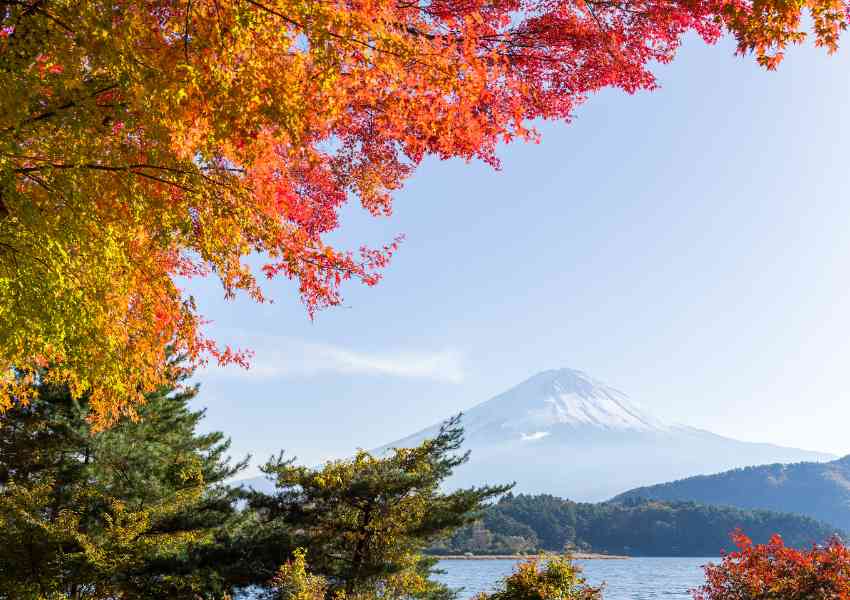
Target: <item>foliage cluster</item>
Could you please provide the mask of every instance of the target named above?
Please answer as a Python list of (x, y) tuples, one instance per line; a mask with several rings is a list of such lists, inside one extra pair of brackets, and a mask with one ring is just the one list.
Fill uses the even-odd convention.
[(814, 546), (807, 551), (787, 547), (780, 536), (774, 535), (767, 544), (756, 545), (745, 535), (739, 531), (732, 535), (738, 550), (725, 555), (720, 564), (710, 564), (705, 567), (706, 583), (694, 592), (694, 600), (845, 600), (850, 599), (850, 549), (837, 539), (833, 539), (827, 545)]
[(481, 554), (531, 553), (539, 550), (560, 551), (567, 549), (639, 556), (714, 556), (728, 545), (728, 532), (741, 528), (749, 532), (756, 540), (767, 541), (777, 531), (793, 546), (803, 546), (824, 540), (839, 532), (834, 528), (806, 517), (760, 510), (743, 510), (729, 507), (705, 505), (689, 502), (665, 502), (639, 499), (594, 504), (573, 502), (548, 495), (507, 495), (485, 510), (480, 523), (460, 529), (450, 537), (435, 544), (430, 551), (436, 554), (460, 554), (466, 552)]
[[(293, 554), (293, 558), (282, 565), (270, 582), (269, 588), (264, 595), (265, 600), (325, 600), (328, 592), (328, 583), (324, 577), (310, 573), (306, 560), (306, 551), (302, 548), (297, 548)], [(342, 599), (342, 595), (337, 595), (336, 598)]]
[(602, 600), (602, 588), (591, 587), (581, 575), (581, 570), (567, 556), (545, 555), (519, 563), (512, 574), (504, 579), (497, 591), (490, 593), (481, 593), (476, 596), (476, 600)]
[[(103, 427), (134, 411), (145, 395), (167, 382), (166, 349), (171, 345), (197, 365), (206, 360), (243, 363), (248, 356), (205, 338), (197, 302), (178, 283), (186, 277), (218, 276), (227, 298), (241, 292), (258, 301), (265, 300), (260, 277), (293, 279), (308, 310), (339, 304), (341, 283), (351, 278), (374, 285), (399, 240), (354, 252), (329, 245), (326, 236), (339, 227), (339, 209), (355, 197), (373, 216), (390, 214), (392, 196), (426, 156), (482, 160), (497, 167), (496, 144), (514, 139), (536, 139), (529, 123), (536, 119), (570, 120), (575, 107), (595, 91), (612, 86), (631, 93), (656, 87), (651, 65), (672, 60), (684, 36), (692, 31), (710, 43), (727, 31), (737, 38), (739, 53), (753, 52), (764, 67), (775, 68), (786, 47), (805, 38), (802, 16), (809, 14), (816, 43), (834, 51), (848, 20), (848, 0), (426, 0), (419, 2), (371, 0), (317, 2), (301, 0), (17, 0), (0, 2), (0, 384), (0, 411), (27, 400), (39, 375), (69, 387), (74, 398), (87, 391), (92, 421)], [(262, 255), (259, 269), (248, 257)]]

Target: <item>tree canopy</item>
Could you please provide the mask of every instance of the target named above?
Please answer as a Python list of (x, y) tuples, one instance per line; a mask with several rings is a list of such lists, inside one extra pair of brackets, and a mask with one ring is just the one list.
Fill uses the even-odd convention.
[(204, 412), (191, 410), (188, 405), (197, 389), (178, 390), (176, 381), (148, 396), (138, 422), (125, 418), (108, 430), (92, 434), (86, 399), (74, 400), (65, 386), (39, 385), (29, 405), (13, 407), (0, 417), (0, 599), (18, 600), (66, 598), (74, 600), (109, 598), (194, 598), (226, 593), (227, 582), (203, 560), (208, 546), (241, 518), (236, 509), (237, 491), (222, 485), (245, 466), (244, 462), (231, 464), (226, 455), (230, 444), (221, 432), (201, 433), (196, 430)]
[[(569, 120), (575, 107), (596, 90), (611, 86), (631, 92), (655, 87), (651, 64), (672, 60), (684, 34), (692, 30), (709, 43), (728, 31), (767, 68), (775, 68), (788, 45), (802, 41), (801, 15), (809, 11), (816, 42), (833, 51), (847, 22), (848, 0), (359, 0), (308, 2), (301, 0), (13, 0), (0, 2), (0, 361), (3, 373), (0, 410), (25, 401), (40, 368), (51, 363), (50, 380), (68, 384), (75, 397), (89, 390), (93, 421), (101, 427), (116, 421), (166, 380), (166, 348), (170, 345), (197, 364), (207, 360), (243, 363), (247, 356), (206, 338), (195, 300), (178, 286), (182, 277), (218, 276), (228, 297), (241, 291), (262, 302), (261, 276), (294, 279), (308, 311), (340, 303), (340, 283), (353, 278), (374, 285), (399, 240), (379, 248), (341, 249), (329, 245), (325, 236), (338, 227), (338, 210), (354, 197), (373, 215), (389, 215), (392, 195), (427, 155), (482, 160), (495, 166), (498, 142), (536, 137), (529, 124), (534, 118)], [(262, 253), (265, 265), (252, 272), (245, 257)]]
[(329, 462), (320, 470), (296, 466), (280, 457), (269, 462), (264, 469), (275, 481), (276, 491), (273, 495), (254, 493), (248, 505), (260, 515), (260, 523), (255, 529), (262, 537), (264, 530), (287, 532), (290, 546), (304, 548), (310, 569), (326, 579), (329, 597), (339, 591), (352, 598), (382, 588), (387, 598), (441, 596), (441, 588), (428, 579), (433, 560), (422, 556), (422, 551), (435, 540), (476, 519), (488, 501), (508, 491), (513, 486), (487, 486), (444, 492), (439, 489), (456, 467), (466, 462), (469, 455), (457, 453), (464, 438), (459, 416), (444, 423), (437, 435), (416, 447), (395, 449), (385, 456), (375, 456), (362, 450), (352, 459)]

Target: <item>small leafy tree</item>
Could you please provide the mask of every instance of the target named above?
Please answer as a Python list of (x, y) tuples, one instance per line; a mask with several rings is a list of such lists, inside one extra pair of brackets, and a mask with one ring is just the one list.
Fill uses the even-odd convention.
[(294, 551), (293, 558), (282, 565), (275, 576), (271, 581), (268, 589), (264, 596), (266, 600), (324, 600), (328, 589), (328, 584), (325, 578), (309, 573), (306, 558), (306, 552), (302, 547)]
[(486, 501), (506, 492), (512, 486), (486, 486), (445, 493), (439, 488), (453, 470), (468, 459), (468, 454), (456, 454), (464, 437), (458, 416), (442, 425), (437, 436), (414, 448), (399, 448), (383, 458), (361, 450), (353, 459), (330, 462), (318, 470), (297, 466), (279, 456), (264, 467), (265, 472), (275, 479), (277, 489), (274, 495), (255, 493), (249, 503), (261, 517), (264, 527), (288, 533), (286, 543), (307, 549), (312, 571), (326, 578), (330, 595), (342, 590), (348, 596), (377, 591), (385, 597), (430, 596), (443, 593), (442, 588), (427, 578), (435, 561), (420, 554), (432, 541), (475, 519)]
[(738, 550), (725, 555), (720, 564), (705, 565), (706, 583), (693, 592), (695, 600), (850, 600), (850, 550), (836, 537), (824, 546), (814, 546), (807, 552), (785, 546), (781, 537), (776, 534), (768, 544), (754, 545), (750, 539), (739, 530), (731, 535)]
[(490, 594), (480, 593), (475, 600), (602, 600), (601, 588), (590, 587), (582, 576), (580, 568), (573, 563), (568, 556), (551, 555), (531, 559), (520, 563), (512, 574), (503, 580), (501, 589)]

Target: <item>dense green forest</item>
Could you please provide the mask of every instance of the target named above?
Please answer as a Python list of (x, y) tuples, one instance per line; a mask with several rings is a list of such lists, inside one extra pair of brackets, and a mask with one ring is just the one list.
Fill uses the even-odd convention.
[(669, 501), (692, 501), (708, 504), (731, 506), (747, 509), (764, 509), (804, 515), (826, 522), (845, 531), (850, 531), (850, 455), (828, 463), (804, 462), (792, 464), (772, 464), (736, 469), (713, 475), (692, 477), (668, 483), (638, 488), (617, 496), (614, 500), (637, 498), (648, 498)]
[(751, 511), (686, 502), (664, 502), (638, 499), (594, 504), (573, 502), (548, 495), (507, 495), (487, 509), (479, 522), (463, 528), (430, 549), (434, 554), (509, 554), (570, 549), (582, 551), (639, 556), (716, 556), (723, 550), (732, 547), (729, 534), (739, 527), (757, 543), (766, 542), (773, 533), (780, 533), (788, 545), (800, 547), (827, 540), (835, 533), (842, 535), (835, 528), (806, 517), (760, 510)]

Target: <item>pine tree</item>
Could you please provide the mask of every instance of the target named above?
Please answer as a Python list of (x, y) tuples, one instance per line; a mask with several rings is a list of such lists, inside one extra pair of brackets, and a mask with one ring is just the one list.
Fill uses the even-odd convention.
[(420, 597), (445, 595), (445, 590), (427, 578), (435, 561), (423, 557), (421, 553), (432, 541), (476, 519), (485, 502), (509, 490), (511, 486), (488, 486), (445, 493), (439, 489), (455, 468), (468, 460), (468, 454), (457, 454), (464, 438), (459, 416), (445, 422), (437, 436), (414, 448), (397, 448), (387, 456), (375, 456), (362, 450), (352, 459), (329, 462), (320, 471), (295, 465), (281, 455), (269, 462), (263, 469), (276, 483), (276, 493), (270, 496), (260, 493), (253, 494), (249, 505), (260, 515), (263, 526), (287, 533), (286, 544), (305, 549), (311, 572), (327, 578), (329, 595), (342, 591), (349, 597), (379, 591), (386, 597)]
[(226, 454), (230, 443), (220, 432), (202, 434), (195, 431), (204, 414), (189, 407), (199, 388), (182, 386), (188, 374), (174, 362), (172, 384), (148, 396), (137, 421), (125, 420), (106, 432), (92, 433), (86, 399), (74, 400), (66, 388), (39, 384), (30, 404), (17, 406), (0, 417), (0, 599), (54, 598), (173, 598), (222, 597), (228, 587), (212, 569), (196, 564), (205, 546), (212, 543), (217, 533), (237, 521), (236, 502), (238, 494), (223, 482), (241, 470), (246, 462), (231, 464)]

